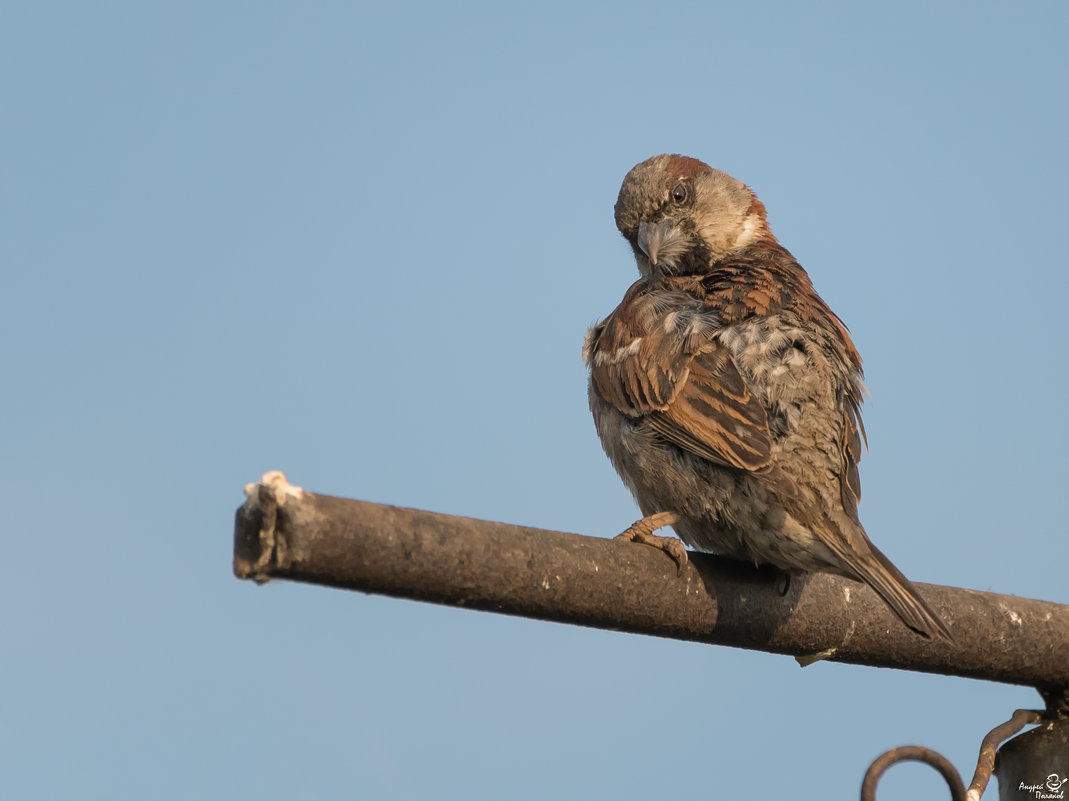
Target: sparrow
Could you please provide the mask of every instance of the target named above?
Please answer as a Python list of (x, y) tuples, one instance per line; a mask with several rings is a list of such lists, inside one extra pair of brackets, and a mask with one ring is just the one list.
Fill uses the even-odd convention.
[[(858, 466), (865, 434), (860, 411), (865, 395), (861, 359), (844, 323), (817, 294), (806, 271), (772, 234), (763, 204), (746, 185), (692, 157), (663, 154), (636, 165), (625, 177), (615, 207), (616, 226), (632, 248), (640, 276), (613, 312), (588, 332), (582, 354), (590, 372), (589, 401), (597, 432), (608, 457), (635, 498), (643, 517), (617, 538), (660, 547), (675, 558), (681, 571), (687, 559), (685, 546), (794, 572), (827, 572), (869, 584), (906, 626), (927, 638), (954, 639), (934, 609), (868, 537), (856, 510), (861, 494)], [(671, 525), (680, 539), (653, 534)]]

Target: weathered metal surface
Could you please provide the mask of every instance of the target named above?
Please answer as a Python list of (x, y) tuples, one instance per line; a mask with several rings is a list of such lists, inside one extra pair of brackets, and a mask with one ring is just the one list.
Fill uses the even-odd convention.
[(670, 557), (648, 546), (312, 494), (265, 476), (265, 482), (249, 486), (250, 500), (237, 512), (234, 570), (240, 578), (280, 578), (561, 622), (788, 654), (804, 662), (816, 659), (938, 673), (1053, 689), (1069, 687), (1069, 606), (1010, 596), (935, 585), (919, 585), (956, 637), (956, 644), (927, 641), (903, 626), (867, 586), (829, 575), (793, 576), (703, 554), (694, 554), (680, 577)]

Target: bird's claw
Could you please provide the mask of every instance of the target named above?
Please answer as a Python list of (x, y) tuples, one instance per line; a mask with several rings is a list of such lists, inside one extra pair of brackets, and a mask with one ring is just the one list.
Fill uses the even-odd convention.
[(677, 563), (677, 575), (681, 576), (688, 562), (687, 550), (680, 539), (670, 536), (659, 536), (651, 533), (659, 528), (677, 523), (681, 516), (672, 512), (664, 512), (648, 516), (636, 522), (623, 532), (613, 539), (620, 541), (637, 542), (651, 546), (663, 551), (671, 557)]

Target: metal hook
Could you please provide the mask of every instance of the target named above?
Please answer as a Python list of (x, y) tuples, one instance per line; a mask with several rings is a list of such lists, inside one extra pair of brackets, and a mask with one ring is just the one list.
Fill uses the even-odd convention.
[(922, 746), (905, 746), (892, 749), (879, 756), (866, 771), (861, 790), (861, 801), (875, 801), (877, 784), (888, 768), (901, 761), (920, 761), (937, 769), (945, 779), (951, 792), (952, 801), (979, 801), (986, 788), (994, 768), (998, 746), (1004, 741), (1015, 735), (1025, 726), (1039, 723), (1043, 717), (1040, 711), (1018, 709), (1010, 720), (992, 729), (982, 741), (976, 770), (967, 792), (957, 771), (948, 759), (932, 749)]
[(1035, 710), (1017, 709), (1008, 721), (992, 729), (984, 738), (981, 744), (977, 767), (967, 794), (967, 801), (978, 801), (985, 790), (994, 768), (998, 746), (1004, 741), (1014, 736), (1025, 726), (1040, 723), (1043, 714)]

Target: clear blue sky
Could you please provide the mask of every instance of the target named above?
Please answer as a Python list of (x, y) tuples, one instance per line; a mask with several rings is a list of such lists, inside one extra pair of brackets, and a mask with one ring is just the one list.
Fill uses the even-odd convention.
[[(1062, 3), (465, 4), (21, 2), (0, 9), (2, 431), (0, 481), (3, 505), (0, 796), (13, 799), (536, 799), (769, 798), (792, 788), (800, 798), (855, 798), (864, 767), (885, 748), (918, 741), (942, 750), (968, 775), (983, 733), (1038, 697), (1027, 688), (830, 664), (801, 669), (790, 658), (569, 627), (283, 583), (259, 588), (231, 577), (232, 520), (245, 483), (274, 468), (313, 491), (609, 537), (633, 522), (637, 510), (600, 449), (586, 405), (580, 345), (587, 326), (612, 310), (636, 272), (611, 215), (620, 180), (634, 163), (666, 150), (696, 156), (752, 185), (768, 207), (772, 226), (855, 334), (871, 388), (861, 516), (872, 536), (912, 579), (1069, 602), (1069, 545), (1063, 511), (1067, 463), (1065, 343), (1069, 6)], [(889, 774), (881, 799), (946, 796), (934, 771), (906, 765)]]

